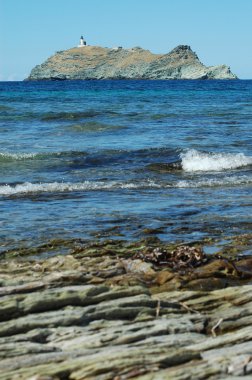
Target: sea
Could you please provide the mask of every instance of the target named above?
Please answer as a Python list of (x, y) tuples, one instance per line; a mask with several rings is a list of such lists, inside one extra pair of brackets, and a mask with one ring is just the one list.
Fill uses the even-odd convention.
[(78, 81), (0, 82), (0, 250), (43, 244), (53, 239), (83, 239), (90, 240), (117, 239), (131, 241), (153, 236), (168, 242), (189, 242), (207, 238), (215, 239), (252, 232), (252, 80), (197, 80), (187, 81), (103, 80), (99, 81)]

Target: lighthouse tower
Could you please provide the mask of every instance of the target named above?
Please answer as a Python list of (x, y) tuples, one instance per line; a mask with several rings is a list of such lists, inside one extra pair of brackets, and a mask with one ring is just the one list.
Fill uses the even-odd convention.
[(78, 47), (82, 47), (86, 46), (86, 42), (83, 37), (84, 36), (81, 36), (79, 45), (78, 46)]

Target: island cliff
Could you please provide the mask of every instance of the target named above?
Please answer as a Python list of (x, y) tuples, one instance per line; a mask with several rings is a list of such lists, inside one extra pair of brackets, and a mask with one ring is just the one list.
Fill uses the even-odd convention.
[(86, 46), (79, 48), (72, 48), (68, 50), (58, 52), (43, 63), (33, 68), (27, 80), (71, 80), (114, 79), (160, 79), (164, 80), (179, 79), (237, 79), (228, 66), (224, 65), (206, 67), (200, 61), (196, 53), (191, 50), (190, 46), (184, 45), (180, 45), (167, 54), (154, 54), (147, 50), (137, 47), (129, 49), (117, 48), (107, 48), (96, 46)]

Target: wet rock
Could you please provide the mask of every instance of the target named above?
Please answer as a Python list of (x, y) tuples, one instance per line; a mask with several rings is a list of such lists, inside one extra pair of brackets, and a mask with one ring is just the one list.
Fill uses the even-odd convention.
[(146, 235), (151, 235), (160, 234), (164, 233), (164, 229), (161, 227), (159, 228), (146, 228), (141, 232)]
[(160, 173), (167, 173), (174, 172), (182, 170), (182, 166), (181, 162), (177, 161), (179, 162), (167, 163), (157, 163), (149, 164), (145, 167), (149, 170), (154, 171)]

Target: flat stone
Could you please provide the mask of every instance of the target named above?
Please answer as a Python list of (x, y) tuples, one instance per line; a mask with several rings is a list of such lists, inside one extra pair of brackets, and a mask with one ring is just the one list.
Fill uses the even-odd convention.
[[(131, 254), (119, 244), (106, 243), (106, 247), (88, 247), (88, 256), (84, 248), (78, 249), (78, 258), (71, 255), (35, 261), (28, 258), (20, 260), (15, 257), (4, 262), (0, 270), (3, 277), (0, 295), (0, 380), (84, 380), (119, 380), (130, 379), (155, 380), (168, 379), (175, 380), (202, 379), (217, 380), (241, 378), (248, 379), (252, 376), (252, 334), (251, 330), (252, 306), (252, 284), (243, 284), (246, 279), (230, 271), (224, 273), (218, 258), (217, 264), (183, 272), (156, 266), (139, 259), (132, 259), (132, 252), (145, 251), (144, 245), (133, 246)], [(215, 279), (227, 280), (225, 288), (216, 288)], [(234, 279), (240, 282), (239, 286), (229, 286)], [(88, 259), (89, 265), (88, 269), (85, 264)], [(207, 286), (199, 286), (205, 282)], [(153, 240), (147, 244), (154, 244)]]

